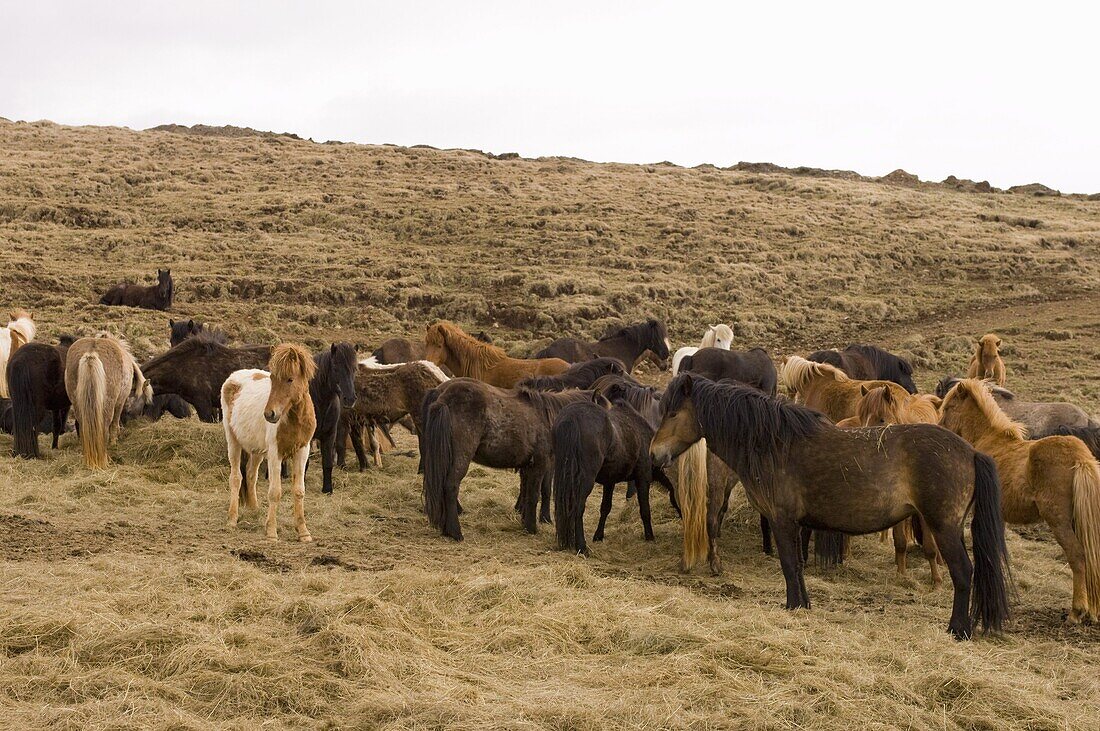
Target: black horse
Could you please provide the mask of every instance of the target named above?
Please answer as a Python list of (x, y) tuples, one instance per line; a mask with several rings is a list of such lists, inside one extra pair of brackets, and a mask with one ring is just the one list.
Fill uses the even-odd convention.
[(355, 346), (346, 342), (332, 344), (329, 348), (314, 356), (316, 371), (310, 383), (310, 393), (316, 417), (316, 426), (313, 438), (319, 441), (322, 461), (323, 482), (322, 493), (332, 493), (332, 470), (336, 455), (336, 439), (342, 410), (354, 408), (356, 400), (355, 377), (357, 366), (357, 355)]
[(842, 351), (834, 350), (823, 350), (812, 353), (806, 358), (810, 361), (829, 364), (841, 370), (851, 378), (859, 380), (887, 380), (898, 384), (914, 395), (917, 389), (912, 377), (912, 367), (908, 361), (876, 346), (863, 344), (851, 344)]
[(170, 346), (174, 347), (188, 338), (205, 332), (212, 341), (225, 344), (229, 341), (224, 332), (216, 328), (208, 328), (203, 322), (192, 319), (186, 321), (169, 319)]
[(679, 373), (692, 372), (713, 381), (730, 380), (745, 384), (772, 396), (776, 395), (778, 376), (775, 366), (766, 351), (761, 348), (754, 348), (747, 351), (738, 351), (711, 347), (700, 349), (693, 354), (684, 357), (680, 362)]
[(172, 307), (174, 295), (174, 283), (169, 269), (162, 270), (158, 269), (158, 281), (156, 285), (145, 286), (133, 283), (125, 282), (112, 286), (102, 297), (99, 304), (111, 306), (129, 306), (166, 311)]
[(531, 376), (519, 382), (517, 386), (544, 391), (563, 391), (569, 389), (589, 389), (596, 380), (609, 375), (620, 376), (625, 376), (625, 368), (618, 358), (601, 357), (595, 359), (574, 364), (567, 370), (557, 375), (551, 376)]
[(38, 458), (40, 454), (38, 444), (38, 433), (48, 415), (52, 415), (52, 448), (57, 449), (59, 436), (63, 433), (70, 405), (64, 382), (65, 359), (68, 349), (68, 345), (54, 346), (39, 342), (31, 342), (18, 349), (12, 356), (6, 369), (11, 399), (13, 450), (15, 455), (26, 458)]
[(638, 323), (613, 330), (594, 343), (585, 342), (576, 338), (563, 338), (556, 340), (533, 356), (535, 358), (560, 358), (571, 363), (577, 363), (601, 357), (610, 357), (618, 359), (626, 368), (627, 372), (631, 372), (639, 360), (647, 351), (652, 353), (663, 363), (668, 363), (670, 346), (664, 321), (651, 318), (644, 322)]

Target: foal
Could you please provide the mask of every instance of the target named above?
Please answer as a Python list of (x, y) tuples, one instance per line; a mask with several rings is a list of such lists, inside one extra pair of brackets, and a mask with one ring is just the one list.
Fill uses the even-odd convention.
[(314, 359), (305, 347), (294, 344), (281, 344), (273, 348), (268, 371), (250, 369), (234, 371), (221, 387), (221, 404), (230, 465), (229, 473), (230, 495), (228, 526), (235, 527), (238, 520), (241, 480), (241, 459), (243, 451), (249, 454), (246, 484), (246, 506), (251, 509), (258, 508), (256, 485), (261, 459), (267, 457), (269, 486), (266, 534), (269, 539), (277, 540), (277, 508), (282, 495), (281, 468), (283, 460), (290, 459), (295, 521), (299, 541), (312, 541), (304, 517), (305, 472), (316, 419), (309, 386), (316, 369)]
[(1002, 344), (1002, 340), (994, 334), (990, 333), (981, 337), (977, 344), (976, 351), (972, 357), (968, 367), (967, 378), (992, 380), (997, 386), (1004, 387), (1006, 382), (1006, 373), (1004, 363), (999, 353), (999, 348)]

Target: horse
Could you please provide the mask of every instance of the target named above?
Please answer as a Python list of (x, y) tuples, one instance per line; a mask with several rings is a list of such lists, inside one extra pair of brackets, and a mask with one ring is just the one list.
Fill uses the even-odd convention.
[(678, 374), (681, 360), (686, 356), (693, 354), (702, 348), (715, 347), (730, 351), (732, 345), (733, 333), (731, 328), (723, 323), (716, 325), (708, 325), (707, 329), (704, 334), (698, 347), (690, 346), (681, 347), (673, 354), (671, 371), (673, 376)]
[[(997, 386), (990, 386), (992, 397), (1011, 420), (1024, 424), (1030, 434), (1046, 434), (1060, 427), (1079, 427), (1100, 426), (1100, 422), (1092, 418), (1078, 406), (1065, 402), (1031, 402), (1020, 400), (1013, 391)], [(935, 394), (941, 398), (961, 379), (949, 376), (944, 378), (936, 385)]]
[(11, 358), (7, 367), (11, 398), (13, 452), (17, 456), (29, 459), (39, 458), (38, 433), (46, 418), (51, 418), (50, 428), (53, 436), (52, 448), (57, 450), (59, 437), (63, 433), (71, 403), (65, 387), (65, 365), (68, 346), (55, 346), (44, 343), (32, 342), (20, 348)]
[(6, 373), (9, 360), (17, 350), (33, 340), (36, 334), (36, 325), (31, 314), (21, 309), (15, 309), (10, 314), (10, 319), (7, 325), (0, 329), (0, 398), (10, 398), (8, 382)]
[[(750, 503), (768, 518), (774, 533), (785, 580), (787, 609), (811, 607), (803, 576), (803, 560), (799, 545), (799, 526), (855, 534), (876, 532), (918, 513), (927, 523), (948, 566), (955, 592), (948, 630), (959, 639), (971, 637), (976, 619), (985, 631), (999, 631), (1008, 615), (1009, 568), (1000, 505), (1000, 483), (995, 462), (943, 427), (920, 424), (854, 430), (838, 428), (815, 410), (776, 398), (740, 384), (715, 383), (688, 372), (674, 378), (662, 397), (662, 420), (650, 448), (655, 466), (664, 466), (701, 438), (740, 477)], [(971, 563), (964, 541), (964, 520), (973, 507), (972, 540), (976, 565)], [(697, 472), (684, 490), (701, 498), (708, 484)]]
[(121, 428), (121, 416), (128, 400), (135, 391), (146, 403), (152, 399), (152, 392), (125, 341), (104, 332), (95, 336), (80, 338), (69, 347), (66, 355), (64, 379), (66, 391), (78, 429), (85, 463), (92, 469), (105, 469), (109, 462), (107, 446), (116, 442)]
[(835, 423), (856, 415), (857, 404), (863, 396), (863, 388), (888, 387), (900, 402), (909, 398), (909, 391), (890, 380), (855, 380), (836, 367), (825, 363), (813, 362), (798, 356), (788, 356), (780, 367), (780, 380), (806, 406), (822, 413)]
[(648, 451), (655, 429), (622, 397), (612, 402), (596, 391), (590, 400), (574, 402), (562, 408), (552, 427), (554, 463), (553, 486), (557, 547), (587, 556), (590, 552), (585, 539), (583, 520), (586, 502), (596, 482), (603, 486), (599, 525), (593, 536), (594, 541), (603, 541), (607, 517), (611, 510), (614, 485), (620, 482), (628, 482), (636, 489), (643, 528), (644, 541), (654, 541), (649, 498), (649, 485), (655, 478)]
[(381, 456), (373, 432), (374, 426), (394, 423), (411, 416), (414, 434), (421, 434), (421, 406), (427, 393), (450, 379), (431, 361), (424, 360), (388, 365), (378, 365), (371, 359), (359, 363), (355, 376), (356, 403), (353, 408), (344, 411), (336, 441), (337, 464), (344, 467), (346, 458), (346, 442), (349, 437), (356, 454), (360, 471), (365, 469), (367, 461), (362, 439), (363, 428), (368, 428), (375, 467), (381, 467)]
[(176, 394), (194, 407), (200, 419), (205, 422), (217, 422), (221, 387), (230, 374), (238, 370), (264, 368), (271, 356), (271, 346), (261, 345), (233, 347), (222, 344), (215, 333), (204, 330), (143, 364), (142, 370), (152, 385), (154, 394)]
[(1065, 554), (1073, 575), (1071, 609), (1067, 618), (1071, 623), (1100, 618), (1100, 466), (1082, 440), (1069, 436), (1052, 436), (1034, 441), (1027, 440), (1025, 428), (1005, 415), (982, 382), (974, 379), (965, 379), (956, 384), (946, 395), (941, 406), (941, 425), (961, 436), (995, 461), (1003, 478), (1003, 516), (1006, 523), (1024, 525), (1046, 521)]
[(445, 536), (461, 541), (463, 537), (459, 521), (458, 489), (472, 462), (488, 467), (519, 469), (521, 482), (517, 504), (525, 531), (537, 533), (536, 510), (541, 493), (542, 503), (538, 518), (550, 523), (550, 482), (553, 452), (551, 427), (561, 409), (571, 402), (592, 399), (589, 391), (542, 392), (529, 389), (505, 390), (472, 378), (454, 378), (428, 393), (422, 408), (423, 427), (421, 436), (425, 508), (430, 524)]
[(552, 391), (562, 391), (570, 389), (589, 389), (596, 380), (608, 376), (625, 376), (626, 372), (622, 362), (615, 358), (602, 357), (591, 360), (572, 364), (568, 369), (557, 375), (547, 376), (534, 376), (523, 379), (517, 385), (535, 390)]
[(535, 358), (559, 358), (570, 363), (576, 363), (600, 357), (611, 357), (619, 359), (624, 365), (628, 373), (632, 372), (637, 363), (647, 351), (652, 353), (663, 363), (667, 363), (671, 348), (667, 335), (667, 329), (664, 322), (658, 319), (650, 318), (645, 321), (611, 330), (596, 342), (592, 343), (569, 337), (556, 340), (535, 354)]
[(477, 340), (452, 323), (444, 321), (433, 324), (427, 328), (425, 339), (425, 357), (440, 366), (445, 367), (457, 377), (471, 377), (501, 388), (513, 388), (518, 381), (530, 376), (556, 375), (568, 369), (570, 363), (558, 358), (526, 359), (511, 358), (500, 348)]
[(700, 348), (696, 353), (684, 357), (679, 364), (680, 372), (691, 372), (715, 381), (724, 380), (733, 380), (755, 388), (769, 395), (776, 395), (778, 376), (775, 366), (767, 352), (761, 348), (753, 348), (747, 351), (733, 351), (714, 348)]
[(99, 304), (110, 306), (128, 306), (165, 311), (171, 309), (174, 296), (174, 283), (169, 269), (162, 270), (157, 269), (157, 284), (148, 286), (125, 282), (114, 285), (101, 298)]
[(816, 351), (807, 356), (807, 360), (831, 365), (855, 380), (884, 380), (891, 381), (903, 387), (911, 394), (915, 394), (917, 389), (912, 377), (912, 366), (908, 361), (876, 346), (863, 344), (850, 344), (843, 350), (826, 350)]
[(169, 319), (170, 346), (174, 347), (188, 338), (205, 332), (214, 341), (223, 344), (227, 343), (228, 339), (224, 332), (217, 328), (208, 328), (203, 322), (192, 319), (185, 321), (178, 321)]
[[(403, 338), (396, 337), (385, 340), (371, 355), (376, 363), (384, 365), (399, 364), (425, 360), (425, 343)], [(493, 340), (483, 329), (473, 336), (482, 343), (492, 344)]]
[(1036, 439), (1040, 439), (1045, 437), (1058, 435), (1063, 436), (1072, 436), (1081, 440), (1097, 460), (1100, 460), (1100, 426), (1069, 427), (1065, 426), (1060, 426), (1048, 433), (1036, 435), (1030, 438)]
[(237, 370), (228, 376), (219, 392), (229, 460), (229, 496), (228, 527), (233, 528), (237, 526), (242, 482), (241, 471), (242, 453), (248, 453), (245, 487), (246, 504), (249, 509), (257, 509), (256, 483), (261, 460), (266, 458), (268, 465), (268, 507), (265, 525), (267, 538), (277, 540), (277, 511), (282, 492), (281, 469), (284, 460), (290, 460), (295, 521), (298, 538), (303, 542), (313, 541), (306, 524), (304, 511), (305, 473), (316, 422), (310, 387), (316, 368), (315, 360), (302, 345), (283, 343), (272, 348), (268, 370), (252, 369)]
[[(901, 401), (888, 387), (872, 387), (862, 386), (863, 395), (858, 404), (856, 416), (837, 423), (838, 427), (878, 427), (896, 424), (922, 423), (937, 424), (939, 420), (938, 407), (942, 401), (939, 397), (929, 394), (911, 396)], [(929, 563), (933, 588), (939, 587), (942, 582), (938, 567), (942, 561), (934, 544), (934, 540), (918, 516), (913, 516), (896, 525), (891, 529), (895, 553), (895, 565), (899, 578), (907, 574), (907, 550), (910, 539), (916, 539)]]
[(1004, 387), (1006, 382), (1006, 374), (1004, 362), (999, 353), (999, 349), (1003, 342), (996, 334), (989, 333), (984, 335), (977, 341), (976, 350), (969, 363), (967, 374), (967, 379), (985, 379), (990, 380), (1000, 387)]
[(357, 353), (354, 345), (346, 342), (332, 344), (328, 349), (323, 350), (313, 358), (315, 367), (309, 383), (309, 393), (313, 406), (315, 425), (313, 436), (319, 443), (322, 462), (322, 493), (329, 494), (333, 492), (332, 473), (339, 425), (343, 411), (352, 409), (357, 401), (355, 378), (357, 367)]

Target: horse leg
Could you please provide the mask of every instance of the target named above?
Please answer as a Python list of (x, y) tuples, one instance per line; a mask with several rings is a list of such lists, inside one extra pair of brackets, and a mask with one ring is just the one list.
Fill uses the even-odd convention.
[(952, 581), (954, 593), (951, 618), (949, 622), (948, 631), (957, 639), (969, 639), (972, 635), (972, 623), (969, 612), (973, 566), (966, 549), (961, 527), (946, 530), (935, 526), (929, 526), (937, 544), (946, 562)]
[(932, 587), (937, 590), (942, 584), (942, 579), (939, 567), (942, 561), (935, 539), (928, 527), (923, 518), (919, 514), (912, 517), (911, 520), (915, 524), (919, 523), (921, 530), (922, 540), (920, 544), (924, 557), (928, 560), (930, 568)]
[(109, 438), (109, 444), (112, 445), (116, 444), (121, 430), (121, 418), (125, 404), (125, 400), (121, 403), (115, 405), (111, 418), (108, 430)]
[(282, 461), (279, 454), (276, 442), (269, 442), (267, 450), (268, 498), (268, 507), (265, 525), (267, 537), (272, 540), (277, 540), (277, 513), (282, 491), (281, 479)]
[(246, 456), (248, 461), (245, 477), (245, 485), (244, 496), (247, 507), (251, 510), (258, 509), (257, 485), (260, 468), (263, 459), (260, 454), (250, 454)]
[(67, 406), (66, 408), (53, 410), (53, 422), (52, 449), (58, 449), (60, 435), (64, 432), (65, 423), (69, 409)]
[(352, 446), (356, 455), (358, 466), (358, 470), (361, 472), (365, 470), (367, 466), (367, 456), (364, 448), (363, 439), (363, 432), (364, 428), (361, 423), (357, 423), (351, 426), (349, 434)]
[(803, 560), (800, 547), (800, 533), (798, 524), (788, 519), (772, 520), (771, 523), (775, 542), (786, 584), (786, 609), (810, 608), (810, 602), (805, 587), (803, 575)]
[(908, 538), (906, 534), (906, 523), (909, 519), (894, 525), (891, 529), (895, 554), (895, 561), (897, 578), (905, 578), (907, 571), (907, 558)]
[[(762, 542), (762, 548), (765, 555), (772, 555), (773, 551), (771, 529), (768, 519), (762, 514), (760, 514), (760, 526)], [(808, 546), (806, 550), (808, 551)]]
[(374, 465), (377, 468), (382, 468), (381, 447), (377, 437), (376, 425), (372, 423), (368, 426), (368, 437)]
[(294, 507), (293, 506), (296, 528), (299, 541), (304, 542), (312, 541), (311, 535), (306, 525), (304, 511), (305, 481), (305, 475), (310, 449), (309, 442), (299, 449), (292, 458), (292, 488)]
[(522, 468), (520, 475), (521, 482), (518, 503), (521, 520), (525, 530), (531, 534), (537, 534), (538, 530), (537, 517), (538, 502), (545, 469), (544, 465)]
[(654, 474), (654, 477), (659, 484), (668, 491), (669, 495), (670, 503), (676, 512), (678, 517), (682, 519), (682, 513), (677, 501), (675, 488), (667, 476), (662, 469), (657, 469)]
[(605, 528), (607, 519), (612, 507), (612, 503), (614, 483), (604, 483), (600, 511), (600, 517), (597, 529), (593, 536), (593, 540), (598, 542), (604, 539)]
[(319, 439), (322, 462), (322, 493), (327, 494), (331, 494), (333, 490), (332, 475), (334, 458), (336, 447), (336, 429), (329, 429), (325, 434), (321, 435)]
[(800, 547), (801, 551), (801, 555), (803, 563), (808, 562), (810, 544), (813, 533), (812, 529), (800, 527), (799, 532), (801, 543)]
[(241, 480), (241, 462), (242, 450), (241, 446), (234, 436), (226, 430), (229, 465), (229, 484), (230, 500), (229, 504), (227, 526), (231, 528), (235, 527), (238, 521)]
[[(578, 554), (586, 556), (590, 556), (590, 550), (587, 545), (583, 523), (584, 513), (587, 500), (594, 486), (593, 484), (586, 484), (581, 486), (581, 495), (578, 496), (578, 501), (573, 518), (575, 539)], [(558, 519), (565, 519), (564, 516)]]
[(542, 479), (540, 492), (541, 506), (539, 518), (539, 523), (552, 524), (553, 521), (551, 512), (552, 494), (553, 474), (551, 469), (547, 469)]
[(347, 441), (349, 437), (350, 426), (346, 417), (342, 414), (337, 423), (335, 445), (335, 466), (342, 469), (346, 468)]
[(1038, 506), (1040, 515), (1050, 527), (1056, 540), (1063, 550), (1072, 573), (1072, 600), (1071, 609), (1067, 616), (1067, 621), (1072, 624), (1077, 624), (1088, 617), (1089, 607), (1085, 582), (1085, 553), (1080, 541), (1074, 531), (1072, 520), (1067, 516), (1072, 516), (1072, 507), (1060, 516), (1056, 508), (1040, 503)]
[(650, 502), (650, 482), (649, 475), (644, 475), (635, 482), (641, 520), (643, 524), (643, 530), (644, 540), (654, 542), (655, 538), (652, 527), (651, 509)]
[(717, 551), (717, 545), (722, 521), (727, 505), (723, 498), (728, 499), (728, 495), (722, 496), (720, 485), (712, 484), (708, 491), (707, 506), (707, 512), (708, 562), (712, 574), (716, 576), (720, 574), (722, 570), (721, 560)]

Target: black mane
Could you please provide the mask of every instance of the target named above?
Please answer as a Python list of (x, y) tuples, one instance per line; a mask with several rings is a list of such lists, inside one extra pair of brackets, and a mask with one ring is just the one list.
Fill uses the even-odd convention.
[(572, 365), (565, 371), (555, 376), (533, 376), (523, 379), (517, 386), (540, 391), (563, 391), (569, 389), (587, 389), (600, 377), (608, 375), (625, 375), (625, 370), (620, 362), (614, 358), (602, 357)]

